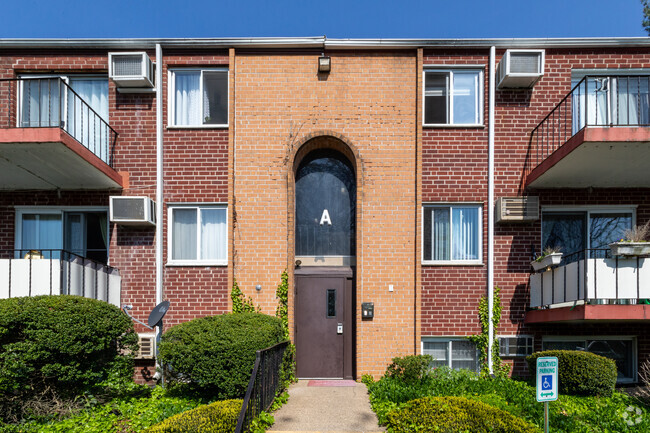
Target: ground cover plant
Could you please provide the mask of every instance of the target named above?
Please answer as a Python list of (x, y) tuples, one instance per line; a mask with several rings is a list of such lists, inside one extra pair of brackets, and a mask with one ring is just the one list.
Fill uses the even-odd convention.
[[(369, 376), (364, 376), (363, 380), (368, 387), (372, 408), (377, 414), (380, 424), (388, 425), (390, 431), (398, 431), (389, 425), (389, 415), (392, 411), (403, 409), (409, 401), (429, 397), (462, 397), (483, 403), (511, 414), (539, 428), (543, 428), (543, 404), (536, 401), (534, 387), (525, 382), (508, 378), (498, 378), (482, 377), (476, 373), (465, 370), (456, 371), (446, 368), (437, 368), (429, 371), (417, 382), (405, 381), (401, 378), (386, 375), (376, 382)], [(647, 406), (641, 401), (621, 392), (614, 392), (610, 397), (596, 396), (576, 396), (561, 394), (558, 400), (549, 404), (551, 430), (558, 432), (600, 433), (611, 432), (650, 432), (650, 417)]]

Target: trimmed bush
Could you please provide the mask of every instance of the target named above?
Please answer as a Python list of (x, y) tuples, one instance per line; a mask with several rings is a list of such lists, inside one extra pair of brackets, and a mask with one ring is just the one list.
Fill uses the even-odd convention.
[(615, 387), (617, 376), (617, 370), (615, 361), (605, 357), (588, 352), (581, 351), (551, 350), (536, 353), (526, 358), (531, 375), (534, 376), (536, 371), (536, 361), (538, 357), (553, 356), (558, 358), (558, 388), (560, 393), (572, 395), (595, 396), (611, 396)]
[(124, 354), (124, 350), (137, 351), (137, 336), (134, 331), (132, 321), (118, 308), (105, 302), (76, 296), (60, 295), (16, 298), (0, 300), (0, 395), (19, 395), (28, 396), (48, 389), (63, 397), (72, 396), (89, 389), (108, 378), (109, 374), (131, 378), (133, 373), (133, 358)]
[(392, 363), (387, 368), (385, 376), (387, 377), (400, 380), (406, 383), (420, 382), (429, 370), (429, 366), (434, 359), (429, 355), (410, 355), (403, 357), (396, 357), (392, 359)]
[(431, 431), (443, 433), (468, 432), (477, 433), (539, 433), (540, 431), (537, 427), (509, 413), (483, 403), (462, 397), (426, 397), (408, 402), (402, 408), (390, 412), (387, 417), (387, 425), (396, 433)]
[(195, 409), (187, 411), (171, 417), (162, 422), (151, 427), (144, 432), (147, 433), (229, 433), (234, 432), (242, 405), (242, 400), (225, 400), (206, 405), (200, 406)]
[(171, 385), (181, 389), (199, 393), (204, 397), (221, 399), (242, 398), (245, 393), (255, 360), (256, 351), (284, 341), (281, 319), (258, 313), (238, 313), (200, 318), (174, 326), (163, 335), (159, 351), (161, 361), (165, 364)]

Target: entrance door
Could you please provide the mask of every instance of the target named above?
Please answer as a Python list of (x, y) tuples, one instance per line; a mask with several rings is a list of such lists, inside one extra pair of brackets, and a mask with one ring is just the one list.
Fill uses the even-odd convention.
[(295, 333), (297, 365), (297, 373), (299, 378), (352, 378), (352, 334), (352, 272), (350, 268), (307, 268), (296, 270), (296, 300)]

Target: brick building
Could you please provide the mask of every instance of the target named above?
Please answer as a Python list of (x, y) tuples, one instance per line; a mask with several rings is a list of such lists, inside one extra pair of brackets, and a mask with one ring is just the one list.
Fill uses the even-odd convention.
[[(298, 372), (301, 377), (358, 377), (366, 373), (380, 376), (391, 357), (416, 353), (433, 354), (437, 365), (478, 369), (476, 349), (464, 338), (480, 331), (477, 312), (480, 298), (499, 286), (503, 312), (497, 335), (502, 356), (517, 375), (527, 374), (523, 355), (545, 348), (586, 349), (616, 359), (621, 383), (637, 381), (637, 369), (650, 354), (649, 324), (650, 262), (646, 253), (614, 255), (607, 245), (622, 238), (624, 230), (650, 221), (650, 99), (650, 39), (644, 38), (463, 40), (335, 40), (323, 38), (252, 39), (74, 40), (0, 40), (0, 297), (72, 293), (132, 306), (131, 314), (141, 321), (161, 299), (172, 303), (164, 326), (230, 310), (230, 290), (235, 282), (265, 313), (275, 314), (275, 289), (285, 268), (289, 274), (290, 325), (298, 353)], [(530, 261), (545, 248), (562, 246), (562, 262), (533, 272)], [(139, 327), (144, 339), (152, 331)]]

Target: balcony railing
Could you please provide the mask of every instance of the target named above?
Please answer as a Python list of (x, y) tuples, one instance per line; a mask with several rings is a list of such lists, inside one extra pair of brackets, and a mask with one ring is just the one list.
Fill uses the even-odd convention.
[(548, 271), (530, 275), (530, 308), (536, 308), (568, 305), (564, 303), (595, 304), (613, 303), (620, 304), (629, 304), (646, 303), (650, 298), (650, 258), (644, 257), (611, 257), (609, 249), (589, 249), (563, 256), (563, 264)]
[(26, 296), (49, 295), (76, 295), (105, 301), (120, 307), (121, 287), (121, 278), (117, 269), (68, 251), (57, 249), (42, 249), (40, 250), (0, 250), (0, 299)]
[(51, 127), (59, 127), (107, 164), (112, 167), (115, 146), (118, 134), (90, 105), (61, 78), (53, 77), (49, 78), (0, 79), (0, 99), (4, 107), (0, 108), (0, 127), (36, 128)]
[(650, 76), (585, 76), (531, 132), (528, 152), (525, 167), (526, 176), (545, 159), (586, 126), (616, 127), (637, 127), (650, 125), (650, 103), (649, 98)]

